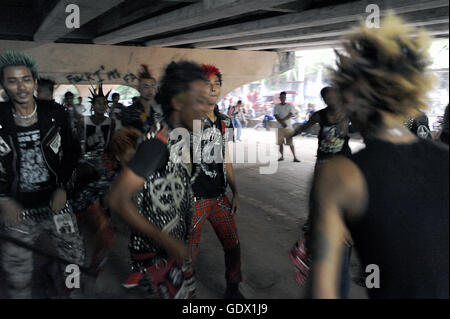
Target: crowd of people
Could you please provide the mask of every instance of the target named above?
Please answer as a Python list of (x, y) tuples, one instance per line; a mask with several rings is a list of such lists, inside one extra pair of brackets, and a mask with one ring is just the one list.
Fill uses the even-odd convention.
[[(53, 100), (53, 81), (38, 77), (36, 63), (23, 52), (7, 51), (0, 58), (2, 84), (10, 99), (1, 106), (2, 114), (1, 210), (5, 239), (1, 251), (7, 294), (13, 298), (30, 298), (32, 293), (33, 255), (33, 246), (41, 233), (49, 232), (59, 257), (78, 265), (85, 265), (85, 247), (78, 225), (85, 225), (94, 235), (94, 253), (87, 269), (96, 276), (102, 272), (110, 249), (116, 237), (110, 218), (111, 212), (117, 213), (130, 227), (130, 276), (123, 282), (125, 287), (141, 286), (152, 296), (156, 295), (162, 298), (191, 298), (195, 293), (193, 263), (197, 254), (202, 227), (208, 219), (224, 247), (227, 287), (224, 298), (243, 298), (239, 288), (241, 276), (240, 245), (234, 216), (239, 208), (239, 198), (232, 165), (228, 158), (229, 129), (233, 127), (230, 119), (215, 108), (222, 84), (222, 73), (212, 65), (201, 65), (191, 62), (173, 62), (168, 65), (156, 91), (157, 83), (146, 64), (141, 66), (138, 88), (140, 95), (130, 107), (125, 107), (120, 103), (118, 94), (112, 94), (112, 105), (108, 106), (109, 92), (105, 92), (101, 83), (91, 89), (91, 115), (86, 116), (70, 91), (65, 94), (63, 106)], [(194, 164), (190, 158), (180, 157), (177, 151), (179, 139), (174, 133), (182, 127), (194, 137), (193, 120), (200, 121), (202, 129), (199, 146), (201, 153), (212, 159), (204, 158)], [(230, 201), (225, 194), (228, 184), (234, 197)], [(30, 246), (18, 246), (14, 239), (21, 240)], [(71, 294), (61, 286), (57, 292)], [(190, 148), (192, 141), (183, 146)], [(34, 97), (36, 87), (39, 95)], [(60, 265), (63, 274), (65, 265)], [(215, 143), (211, 149), (210, 140)]]
[[(240, 242), (235, 217), (240, 208), (240, 200), (227, 143), (241, 141), (241, 131), (252, 112), (239, 101), (224, 113), (220, 112), (217, 104), (221, 95), (222, 73), (216, 66), (183, 61), (169, 63), (160, 79), (153, 78), (149, 65), (142, 65), (138, 77), (138, 96), (130, 107), (123, 106), (117, 93), (112, 94), (110, 103), (101, 83), (90, 90), (91, 115), (86, 116), (80, 99), (75, 105), (73, 93), (66, 92), (63, 106), (53, 100), (53, 82), (39, 77), (36, 63), (26, 53), (6, 50), (0, 57), (0, 82), (10, 100), (0, 104), (0, 192), (1, 264), (5, 278), (5, 288), (10, 298), (32, 298), (33, 252), (38, 253), (35, 244), (40, 234), (47, 233), (55, 246), (54, 254), (59, 256), (55, 269), (60, 274), (58, 293), (70, 295), (71, 290), (65, 286), (66, 264), (71, 263), (82, 266), (89, 275), (98, 276), (103, 270), (116, 236), (110, 215), (117, 214), (130, 228), (129, 250), (130, 274), (123, 284), (127, 288), (140, 287), (153, 296), (164, 299), (190, 299), (196, 295), (196, 262), (202, 230), (207, 219), (221, 243), (224, 254), (226, 287), (224, 299), (244, 299), (240, 286), (242, 280)], [(315, 298), (347, 298), (349, 287), (349, 262), (353, 246), (357, 250), (363, 266), (376, 265), (381, 269), (383, 284), (379, 289), (369, 290), (369, 296), (375, 298), (448, 298), (448, 105), (438, 142), (433, 141), (427, 133), (423, 115), (427, 104), (426, 95), (432, 84), (432, 79), (427, 71), (429, 38), (423, 31), (410, 38), (415, 29), (405, 26), (396, 16), (388, 16), (380, 29), (370, 29), (362, 26), (347, 38), (344, 51), (337, 54), (337, 68), (331, 73), (330, 86), (320, 91), (327, 108), (317, 112), (313, 110), (305, 123), (293, 126), (296, 109), (286, 102), (286, 92), (280, 92), (280, 103), (274, 107), (273, 116), (277, 123), (277, 144), (283, 161), (284, 145), (289, 145), (295, 162), (299, 162), (293, 142), (295, 136), (307, 131), (315, 124), (319, 125), (317, 157), (309, 200), (310, 214), (298, 240), (289, 255), (296, 266), (296, 279), (301, 284), (309, 282), (311, 296)], [(80, 232), (81, 224), (92, 231), (95, 249), (91, 261), (86, 261), (85, 240)], [(354, 133), (364, 138), (366, 148), (353, 155), (348, 141)], [(225, 194), (229, 186), (231, 199)]]

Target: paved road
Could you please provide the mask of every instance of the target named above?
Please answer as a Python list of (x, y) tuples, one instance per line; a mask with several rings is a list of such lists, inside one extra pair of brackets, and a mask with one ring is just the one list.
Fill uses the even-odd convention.
[[(280, 299), (296, 299), (303, 298), (305, 294), (304, 288), (298, 286), (293, 278), (293, 267), (287, 255), (288, 251), (300, 235), (300, 230), (307, 217), (307, 196), (314, 166), (317, 139), (313, 137), (298, 137), (294, 139), (297, 154), (302, 162), (294, 163), (289, 148), (285, 149), (285, 161), (276, 162), (278, 156), (274, 133), (261, 130), (255, 131), (251, 129), (243, 132), (243, 142), (234, 144), (234, 155), (246, 154), (245, 163), (234, 164), (237, 183), (240, 194), (241, 208), (236, 217), (241, 243), (243, 279), (241, 290), (249, 298)], [(142, 298), (143, 294), (135, 289), (125, 289), (120, 285), (128, 274), (128, 253), (127, 249), (128, 233), (127, 227), (114, 215), (113, 222), (117, 230), (118, 237), (104, 272), (95, 282), (89, 280), (73, 294), (73, 298)], [(225, 288), (223, 253), (219, 242), (209, 224), (206, 224), (201, 239), (197, 265), (198, 298), (221, 299)], [(263, 149), (272, 156), (272, 164), (278, 169), (272, 174), (260, 174), (260, 168), (268, 165), (261, 155)], [(352, 282), (350, 289), (350, 298), (366, 298), (365, 290)], [(36, 282), (34, 296), (44, 298), (45, 292), (42, 284)], [(358, 276), (358, 260), (353, 255), (351, 266), (352, 277)], [(36, 258), (37, 271), (41, 271), (46, 261), (41, 258)], [(82, 230), (87, 243), (93, 237), (87, 230)], [(0, 297), (4, 298), (3, 279), (0, 275)], [(355, 140), (350, 146), (355, 150), (363, 146)], [(42, 246), (47, 246), (48, 242), (42, 238)], [(92, 248), (88, 244), (88, 255)]]

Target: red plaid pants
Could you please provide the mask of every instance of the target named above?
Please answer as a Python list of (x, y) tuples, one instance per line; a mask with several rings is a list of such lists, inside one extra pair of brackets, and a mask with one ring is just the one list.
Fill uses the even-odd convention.
[(195, 262), (203, 226), (208, 219), (213, 228), (224, 249), (226, 273), (225, 276), (227, 283), (238, 283), (242, 280), (241, 267), (240, 244), (236, 224), (234, 217), (231, 213), (231, 205), (226, 195), (221, 197), (201, 200), (195, 202), (195, 209), (192, 222), (192, 229), (189, 240), (190, 247), (193, 261)]

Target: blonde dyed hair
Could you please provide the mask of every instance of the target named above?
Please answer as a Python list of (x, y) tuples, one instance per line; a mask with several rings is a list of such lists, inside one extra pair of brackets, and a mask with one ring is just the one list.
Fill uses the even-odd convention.
[[(381, 21), (381, 28), (369, 28), (362, 23), (354, 29), (356, 32), (344, 38), (344, 50), (342, 54), (337, 52), (337, 70), (331, 70), (331, 84), (342, 92), (357, 83), (358, 104), (352, 105), (347, 105), (348, 111), (357, 114), (365, 113), (370, 118), (380, 120), (382, 114), (385, 121), (403, 119), (417, 116), (419, 112), (427, 109), (428, 104), (427, 93), (432, 87), (434, 83), (434, 77), (427, 69), (431, 62), (428, 52), (431, 43), (431, 39), (426, 31), (408, 26), (398, 17), (391, 13)], [(380, 123), (371, 123), (377, 126)]]

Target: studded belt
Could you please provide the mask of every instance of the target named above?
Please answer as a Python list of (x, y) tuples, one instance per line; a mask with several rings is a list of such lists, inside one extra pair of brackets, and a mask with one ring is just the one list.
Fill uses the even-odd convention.
[(214, 199), (219, 200), (223, 199), (226, 195), (224, 194), (222, 194), (216, 197), (193, 197), (193, 201), (196, 202), (206, 200), (210, 200)]

